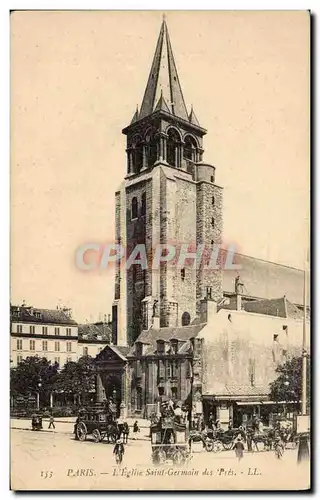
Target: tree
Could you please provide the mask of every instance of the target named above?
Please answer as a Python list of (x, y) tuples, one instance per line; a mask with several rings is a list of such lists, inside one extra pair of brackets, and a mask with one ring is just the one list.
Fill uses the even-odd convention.
[[(270, 385), (270, 398), (274, 401), (292, 401), (297, 402), (301, 401), (302, 393), (302, 356), (294, 357), (283, 364), (277, 367), (276, 371), (279, 375)], [(309, 395), (310, 387), (310, 358), (308, 355), (307, 360), (307, 403), (309, 406), (310, 393)]]
[(14, 396), (23, 396), (25, 397), (39, 393), (40, 397), (40, 400), (47, 402), (50, 394), (52, 392), (58, 378), (58, 364), (53, 364), (45, 358), (32, 357), (28, 357), (19, 363), (17, 367), (10, 369), (10, 382), (11, 394)]
[(76, 362), (70, 361), (66, 363), (59, 374), (58, 380), (55, 385), (56, 390), (65, 394), (75, 396), (83, 402), (84, 402), (88, 395), (95, 390), (95, 370), (93, 362), (95, 360), (90, 356), (83, 356)]

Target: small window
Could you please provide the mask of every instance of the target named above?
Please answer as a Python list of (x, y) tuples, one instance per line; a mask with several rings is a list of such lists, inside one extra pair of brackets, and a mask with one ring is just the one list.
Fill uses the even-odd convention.
[(42, 349), (43, 351), (47, 351), (48, 349), (48, 343), (47, 341), (43, 341), (42, 344)]
[(146, 194), (145, 191), (142, 195), (141, 202), (141, 214), (142, 216), (146, 215)]
[(60, 334), (60, 330), (59, 327), (56, 327), (55, 330), (55, 335), (59, 335)]
[(31, 325), (30, 328), (30, 334), (35, 334), (35, 326)]
[(172, 399), (175, 400), (177, 400), (177, 387), (172, 387), (171, 390)]
[(44, 326), (43, 325), (42, 330), (43, 335), (47, 335), (48, 333), (48, 327)]
[(60, 351), (60, 342), (56, 341), (55, 344), (55, 351), (58, 352)]
[(23, 346), (22, 345), (22, 339), (17, 339), (17, 350), (22, 350)]
[(17, 364), (21, 363), (23, 359), (24, 358), (20, 355), (18, 355), (17, 358)]
[(165, 351), (165, 346), (164, 341), (160, 340), (158, 340), (157, 343), (157, 351), (159, 354), (163, 354)]
[(72, 350), (72, 343), (71, 342), (67, 342), (66, 346), (67, 348), (67, 352), (71, 352)]
[(184, 268), (182, 269), (181, 270), (181, 278), (183, 282), (185, 279), (185, 268)]
[(72, 358), (71, 357), (67, 357), (66, 363), (67, 361), (67, 363), (72, 361)]
[(206, 298), (208, 299), (212, 299), (212, 287), (207, 287), (206, 290)]
[(88, 347), (84, 347), (83, 350), (83, 354), (84, 356), (88, 356)]
[(215, 225), (215, 220), (213, 217), (211, 220), (211, 225), (214, 229)]
[(211, 176), (210, 178), (210, 182), (213, 183), (214, 183), (214, 176)]
[(17, 333), (22, 333), (22, 325), (17, 325)]
[(66, 328), (66, 334), (67, 336), (71, 336), (71, 328)]
[(30, 351), (35, 351), (35, 340), (30, 340)]
[(191, 317), (190, 319), (190, 314), (188, 312), (184, 312), (182, 316), (182, 321), (181, 319), (182, 326), (188, 326), (190, 323)]
[(131, 204), (131, 218), (134, 219), (138, 217), (138, 202), (136, 197), (133, 197)]
[(215, 204), (215, 198), (216, 197), (212, 196), (212, 206), (216, 205)]

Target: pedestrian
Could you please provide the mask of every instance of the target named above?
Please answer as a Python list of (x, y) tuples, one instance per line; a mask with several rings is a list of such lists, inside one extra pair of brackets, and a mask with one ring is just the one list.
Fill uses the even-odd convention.
[(247, 432), (247, 443), (248, 451), (250, 452), (254, 451), (252, 449), (252, 444), (254, 432), (252, 428), (253, 427), (248, 427)]
[(53, 415), (50, 415), (49, 422), (48, 430), (49, 429), (50, 429), (52, 426), (54, 430), (55, 428), (54, 418)]
[(123, 425), (123, 439), (125, 444), (129, 443), (128, 442), (128, 438), (129, 432), (130, 432), (128, 423), (125, 421)]
[(122, 443), (121, 439), (118, 439), (114, 448), (113, 453), (115, 456), (117, 465), (119, 465), (122, 463), (123, 457), (125, 451), (123, 441)]
[(134, 439), (136, 439), (137, 432), (138, 433), (140, 433), (140, 429), (138, 425), (138, 421), (136, 420), (133, 425), (133, 431)]
[(242, 441), (241, 437), (238, 437), (236, 442), (233, 447), (234, 451), (235, 449), (235, 454), (239, 461), (243, 458), (244, 449), (244, 445)]

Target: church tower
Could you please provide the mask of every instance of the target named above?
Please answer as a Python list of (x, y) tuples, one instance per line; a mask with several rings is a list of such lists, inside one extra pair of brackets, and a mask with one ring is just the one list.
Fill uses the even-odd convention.
[[(137, 244), (145, 246), (148, 264), (145, 270), (137, 263), (126, 269), (122, 261), (116, 268), (115, 297), (113, 308), (113, 342), (119, 345), (131, 345), (142, 331), (151, 328), (184, 326), (194, 321), (200, 311), (200, 300), (206, 298), (216, 300), (222, 297), (222, 275), (220, 270), (205, 270), (205, 258), (197, 270), (191, 264), (179, 269), (174, 263), (162, 263), (160, 267), (153, 269), (152, 262), (156, 247), (160, 244), (175, 245), (178, 257), (182, 246), (188, 243), (190, 252), (195, 252), (200, 243), (208, 249), (221, 242), (222, 226), (222, 188), (215, 183), (215, 167), (203, 161), (203, 137), (207, 132), (200, 124), (192, 107), (188, 114), (179, 80), (166, 22), (163, 20), (141, 108), (136, 110), (130, 124), (122, 130), (127, 139), (127, 174), (116, 196), (116, 243), (122, 246), (129, 256)], [(199, 77), (199, 90), (201, 87), (201, 77)]]

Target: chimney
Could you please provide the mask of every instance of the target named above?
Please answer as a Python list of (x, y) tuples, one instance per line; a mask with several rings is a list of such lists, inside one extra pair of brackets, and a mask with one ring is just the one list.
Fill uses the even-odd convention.
[(236, 299), (236, 309), (237, 311), (241, 311), (242, 309), (242, 298), (240, 294), (238, 293), (237, 292)]
[(152, 322), (152, 328), (157, 329), (161, 328), (160, 327), (160, 318), (158, 317), (153, 317)]

